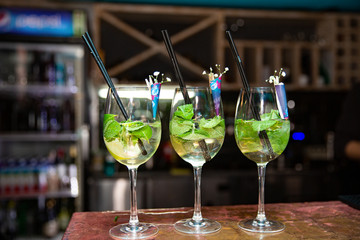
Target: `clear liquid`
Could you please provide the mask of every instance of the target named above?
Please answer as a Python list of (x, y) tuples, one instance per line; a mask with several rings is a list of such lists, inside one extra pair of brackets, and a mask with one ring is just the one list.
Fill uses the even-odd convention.
[(105, 138), (104, 139), (105, 144), (110, 154), (119, 162), (129, 168), (136, 168), (150, 159), (156, 151), (159, 145), (161, 137), (161, 124), (149, 124), (152, 130), (152, 136), (149, 141), (141, 140), (147, 153), (146, 155), (143, 155), (137, 141), (133, 141), (131, 135), (126, 135), (126, 139), (125, 144), (117, 138), (110, 142), (107, 142)]
[(245, 156), (249, 159), (253, 161), (258, 164), (265, 164), (272, 160), (276, 159), (276, 158), (280, 155), (275, 153), (271, 154), (270, 153), (267, 149), (262, 150), (264, 151), (250, 152), (244, 153)]
[[(185, 161), (189, 163), (194, 167), (199, 167), (203, 165), (206, 161), (204, 157), (203, 151), (200, 146), (199, 140), (194, 141), (192, 140), (184, 140), (180, 138), (175, 137), (170, 134), (170, 139), (173, 147), (179, 156)], [(210, 155), (211, 159), (216, 155), (221, 148), (222, 144), (223, 144), (224, 138), (204, 138), (203, 140), (205, 141), (209, 155)]]

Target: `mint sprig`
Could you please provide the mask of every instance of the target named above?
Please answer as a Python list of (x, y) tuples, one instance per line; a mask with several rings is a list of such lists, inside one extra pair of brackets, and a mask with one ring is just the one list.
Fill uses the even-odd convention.
[(104, 136), (107, 141), (111, 141), (115, 139), (122, 131), (122, 127), (115, 119), (116, 115), (110, 114), (105, 114), (104, 117)]
[(185, 141), (197, 141), (208, 138), (217, 138), (224, 137), (225, 133), (224, 129), (225, 127), (225, 121), (219, 116), (209, 119), (201, 118), (197, 127), (193, 118), (194, 114), (192, 104), (187, 104), (178, 107), (176, 111), (174, 112), (172, 120), (170, 122), (170, 133), (174, 136), (179, 138)]
[(107, 142), (111, 142), (117, 138), (125, 144), (127, 141), (127, 137), (131, 137), (131, 140), (135, 143), (140, 139), (144, 140), (149, 141), (152, 135), (152, 130), (150, 126), (140, 121), (132, 121), (130, 120), (119, 122), (115, 120), (116, 115), (112, 114), (104, 114), (104, 128), (103, 133), (104, 137)]
[(191, 131), (191, 130), (193, 127), (194, 122), (190, 120), (186, 120), (175, 116), (170, 122), (170, 130), (172, 134), (173, 135), (177, 136), (182, 135), (187, 132)]
[(185, 104), (187, 105), (183, 105), (179, 106), (174, 114), (174, 116), (176, 116), (183, 119), (190, 120), (194, 116), (193, 105), (191, 104)]

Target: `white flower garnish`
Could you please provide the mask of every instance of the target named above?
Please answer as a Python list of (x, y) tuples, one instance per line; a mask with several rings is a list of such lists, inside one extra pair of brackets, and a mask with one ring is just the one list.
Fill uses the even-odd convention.
[(159, 83), (158, 79), (158, 76), (159, 78), (160, 72), (158, 71), (156, 71), (152, 74), (154, 75), (149, 75), (149, 79), (145, 79), (145, 81), (149, 89), (151, 89), (151, 85), (155, 84), (153, 83), (158, 83), (163, 84), (161, 83), (167, 82), (171, 82), (171, 79), (168, 77), (165, 78), (164, 74), (161, 74), (161, 80)]
[[(279, 74), (276, 69), (274, 72), (274, 75), (270, 76), (269, 79), (265, 80), (267, 82), (275, 84), (273, 85), (278, 85), (280, 82), (280, 77), (284, 77), (286, 76), (286, 72), (283, 69), (282, 67), (279, 72)], [(278, 75), (276, 74), (278, 73)]]
[(212, 67), (208, 68), (211, 70), (209, 71), (211, 72), (207, 73), (205, 69), (202, 74), (204, 75), (208, 74), (209, 76), (214, 76), (216, 78), (220, 77), (228, 71), (229, 71), (229, 68), (227, 67), (226, 66), (223, 72), (221, 72), (220, 66), (219, 64), (215, 64), (216, 68), (218, 69), (218, 73), (213, 73), (213, 69)]

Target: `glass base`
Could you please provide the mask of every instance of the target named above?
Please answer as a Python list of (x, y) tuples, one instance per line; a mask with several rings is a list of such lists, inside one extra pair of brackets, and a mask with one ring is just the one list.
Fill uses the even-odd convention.
[(183, 233), (192, 234), (207, 234), (216, 232), (220, 230), (221, 228), (221, 224), (216, 221), (208, 219), (203, 219), (200, 221), (195, 221), (190, 218), (188, 219), (184, 219), (177, 222), (176, 222), (174, 226), (176, 230)]
[(114, 239), (141, 239), (156, 235), (158, 233), (158, 229), (155, 225), (148, 223), (140, 223), (135, 226), (132, 226), (127, 223), (123, 224), (121, 224), (114, 227), (109, 230), (109, 235)]
[(253, 219), (249, 219), (238, 222), (238, 225), (241, 229), (252, 232), (265, 233), (273, 233), (282, 231), (285, 229), (285, 225), (282, 223), (277, 221), (271, 220), (266, 220), (264, 224), (259, 224), (259, 222), (257, 220)]

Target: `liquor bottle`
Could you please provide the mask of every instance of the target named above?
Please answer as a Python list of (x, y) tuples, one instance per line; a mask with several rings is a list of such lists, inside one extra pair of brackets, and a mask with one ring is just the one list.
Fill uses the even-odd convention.
[(57, 53), (55, 60), (55, 73), (56, 79), (55, 79), (57, 87), (58, 86), (64, 86), (65, 84), (65, 66), (63, 61)]
[(68, 199), (62, 199), (61, 202), (60, 213), (59, 211), (58, 217), (58, 221), (60, 230), (65, 231), (68, 224), (70, 220), (70, 214), (68, 204)]
[(34, 84), (41, 82), (41, 53), (38, 51), (34, 51), (32, 55), (33, 57), (29, 67), (29, 83)]
[(41, 157), (39, 162), (38, 163), (36, 171), (37, 175), (37, 182), (36, 187), (37, 185), (37, 191), (41, 192), (45, 192), (48, 191), (49, 187), (49, 184), (47, 176), (49, 165), (46, 157)]
[(75, 66), (74, 61), (69, 61), (71, 60), (67, 61), (65, 65), (66, 71), (66, 84), (68, 87), (72, 87), (76, 85), (75, 80)]
[(43, 233), (43, 227), (46, 221), (47, 221), (46, 208), (46, 203), (45, 198), (39, 198), (38, 201), (37, 205), (38, 205), (37, 209), (36, 224), (37, 225), (36, 232), (37, 235), (42, 235)]
[(27, 115), (28, 122), (27, 125), (27, 130), (30, 131), (35, 131), (37, 130), (37, 126), (36, 119), (37, 118), (36, 113), (36, 109), (37, 105), (35, 104), (37, 103), (35, 99), (29, 99), (29, 103), (27, 107), (28, 112)]
[(62, 131), (67, 132), (74, 130), (73, 118), (74, 114), (72, 105), (69, 99), (66, 99), (64, 103), (63, 102), (61, 111), (62, 117)]
[(57, 161), (56, 169), (57, 167), (57, 172), (59, 180), (59, 184), (60, 190), (66, 190), (70, 189), (70, 179), (68, 174), (67, 167), (65, 160), (65, 152), (63, 148), (58, 148), (57, 151), (57, 158), (56, 163)]
[(46, 83), (50, 86), (55, 86), (56, 82), (55, 69), (55, 65), (54, 54), (52, 53), (45, 53), (45, 62), (44, 81), (45, 85)]
[(47, 161), (48, 160), (47, 176), (48, 190), (50, 192), (57, 192), (59, 189), (59, 178), (56, 166), (56, 150), (55, 150), (50, 151)]
[(48, 130), (48, 112), (47, 105), (45, 101), (43, 101), (39, 104), (38, 108), (37, 119), (37, 129), (41, 132), (47, 132)]
[(55, 210), (56, 203), (55, 199), (48, 199), (46, 203), (46, 218), (42, 228), (43, 232), (43, 235), (47, 237), (55, 237), (59, 231), (59, 227), (56, 216), (56, 208)]
[(6, 214), (6, 221), (7, 225), (6, 234), (9, 239), (15, 239), (17, 231), (17, 219), (16, 202), (12, 200), (8, 203)]
[(27, 51), (26, 49), (22, 47), (18, 47), (16, 50), (15, 70), (15, 75), (17, 84), (20, 85), (26, 85), (27, 83), (27, 57)]
[(51, 132), (58, 132), (60, 128), (59, 118), (60, 116), (59, 110), (59, 106), (58, 101), (54, 99), (50, 99), (48, 102), (49, 112), (49, 128)]

